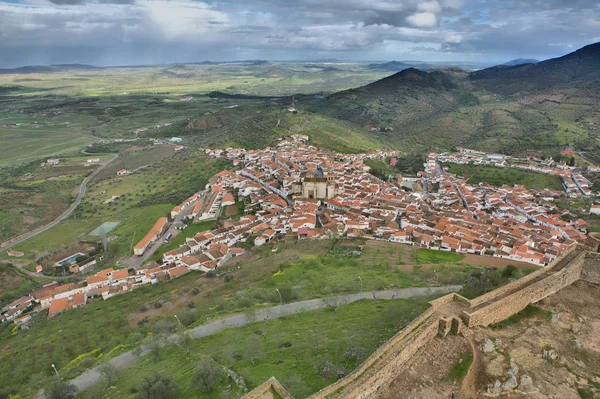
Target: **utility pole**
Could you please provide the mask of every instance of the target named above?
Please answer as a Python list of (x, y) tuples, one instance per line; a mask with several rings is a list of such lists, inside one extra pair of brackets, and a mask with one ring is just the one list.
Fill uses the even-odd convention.
[(276, 290), (278, 292), (280, 300), (280, 305), (282, 305), (282, 296), (279, 289), (277, 287)]

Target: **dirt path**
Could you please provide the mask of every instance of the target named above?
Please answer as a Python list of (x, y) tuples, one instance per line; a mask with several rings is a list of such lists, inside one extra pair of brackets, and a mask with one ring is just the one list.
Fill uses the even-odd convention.
[(473, 360), (467, 374), (463, 380), (461, 387), (461, 398), (478, 398), (478, 380), (483, 371), (483, 363), (481, 358), (481, 354), (475, 341), (472, 336), (468, 338), (471, 349), (473, 356)]

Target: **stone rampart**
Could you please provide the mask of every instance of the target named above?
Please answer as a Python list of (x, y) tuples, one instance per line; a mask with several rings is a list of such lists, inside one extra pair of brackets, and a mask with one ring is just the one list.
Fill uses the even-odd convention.
[(588, 252), (585, 257), (583, 267), (581, 273), (581, 279), (589, 282), (595, 284), (600, 284), (600, 253), (596, 253)]
[[(332, 397), (336, 397), (336, 393), (354, 382), (371, 368), (376, 363), (381, 361), (387, 357), (404, 348), (404, 342), (418, 330), (421, 325), (428, 324), (434, 325), (435, 329), (434, 337), (437, 332), (437, 318), (434, 318), (435, 312), (435, 308), (431, 307), (418, 317), (393, 337), (380, 347), (355, 370), (343, 378), (316, 393), (309, 398), (314, 399)], [(400, 345), (400, 349), (395, 347)]]
[(560, 270), (548, 275), (543, 279), (531, 283), (503, 297), (482, 306), (477, 307), (472, 310), (467, 310), (463, 311), (462, 316), (463, 320), (467, 326), (485, 326), (499, 322), (521, 311), (530, 304), (535, 303), (557, 292), (567, 286), (580, 279), (585, 257), (585, 253), (581, 253), (567, 265)]
[(578, 250), (578, 246), (574, 245), (558, 257), (556, 259), (552, 264), (544, 268), (542, 268), (519, 279), (496, 289), (486, 294), (480, 296), (470, 301), (471, 307), (475, 307), (487, 302), (492, 301), (510, 292), (526, 286), (534, 280), (542, 278), (554, 272), (557, 268), (561, 267), (563, 261), (568, 261), (570, 257), (573, 257), (573, 253)]
[(244, 395), (241, 399), (263, 399), (272, 398), (271, 390), (276, 392), (284, 399), (292, 399), (292, 397), (282, 385), (278, 381), (275, 377), (271, 377), (266, 381), (262, 384), (250, 392)]

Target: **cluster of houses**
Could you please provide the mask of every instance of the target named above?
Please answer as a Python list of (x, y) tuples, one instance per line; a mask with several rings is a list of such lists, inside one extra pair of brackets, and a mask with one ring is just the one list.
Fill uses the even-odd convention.
[(32, 311), (48, 311), (48, 317), (52, 317), (65, 311), (86, 305), (89, 301), (97, 299), (107, 299), (119, 294), (129, 292), (143, 285), (155, 283), (159, 281), (167, 281), (187, 273), (190, 269), (169, 265), (165, 265), (152, 268), (138, 269), (134, 274), (130, 274), (126, 269), (115, 270), (111, 268), (102, 270), (92, 275), (86, 277), (85, 281), (62, 284), (53, 282), (34, 290), (4, 307), (0, 313), (0, 322), (13, 322), (17, 324), (24, 324), (31, 320)]
[[(521, 186), (497, 188), (486, 184), (470, 185), (453, 175), (439, 172), (438, 163), (446, 157), (431, 153), (416, 181), (418, 190), (407, 191), (397, 182), (383, 182), (370, 174), (363, 160), (390, 156), (385, 152), (351, 155), (328, 152), (306, 144), (302, 139), (282, 140), (276, 147), (259, 150), (230, 149), (222, 150), (205, 150), (208, 155), (234, 159), (242, 168), (236, 172), (223, 171), (211, 179), (211, 189), (216, 192), (233, 191), (245, 202), (248, 215), (226, 229), (202, 233), (181, 247), (164, 256), (164, 261), (183, 264), (182, 258), (200, 255), (204, 262), (211, 264), (206, 252), (214, 244), (232, 246), (253, 236), (255, 245), (261, 245), (278, 237), (310, 238), (361, 237), (417, 245), (426, 248), (501, 257), (543, 266), (551, 262), (570, 245), (586, 239), (586, 224), (584, 220), (565, 221), (566, 212), (558, 209), (552, 202), (566, 193), (547, 190), (528, 190)], [(500, 162), (501, 156), (485, 157), (492, 162)], [(435, 182), (440, 187), (436, 192), (430, 192)]]
[[(510, 167), (540, 173), (556, 175), (560, 177), (563, 186), (569, 197), (576, 198), (580, 196), (591, 197), (595, 195), (591, 188), (593, 184), (580, 173), (576, 171), (576, 167), (568, 165), (564, 163), (558, 163), (551, 159), (540, 159), (532, 157), (524, 158), (511, 157), (500, 154), (490, 154), (483, 152), (465, 148), (458, 148), (458, 153), (443, 153), (437, 155), (437, 162), (444, 163), (467, 164), (488, 166), (505, 167)], [(586, 171), (590, 173), (600, 172), (600, 167), (589, 165)], [(561, 155), (569, 157), (576, 155), (572, 150), (562, 150)]]
[[(3, 317), (16, 322), (25, 307), (37, 304), (43, 309), (49, 309), (50, 316), (85, 304), (88, 300), (99, 297), (106, 299), (113, 295), (133, 290), (137, 286), (175, 277), (193, 270), (211, 272), (231, 258), (245, 254), (241, 244), (250, 241), (257, 247), (277, 239), (320, 239), (340, 237), (358, 237), (412, 245), (437, 250), (493, 256), (544, 266), (550, 263), (570, 246), (587, 239), (585, 220), (568, 220), (568, 212), (558, 209), (553, 201), (565, 197), (566, 193), (549, 190), (529, 190), (520, 185), (496, 187), (484, 183), (471, 185), (455, 175), (441, 172), (439, 162), (448, 160), (448, 155), (430, 153), (411, 191), (406, 189), (397, 181), (383, 181), (369, 173), (370, 168), (363, 162), (367, 159), (384, 159), (394, 154), (380, 151), (368, 154), (343, 154), (322, 150), (309, 144), (303, 135), (279, 140), (278, 145), (259, 150), (233, 149), (217, 150), (205, 149), (209, 156), (230, 158), (238, 167), (235, 171), (225, 170), (211, 177), (203, 193), (196, 193), (171, 211), (171, 219), (181, 216), (198, 220), (217, 219), (223, 208), (243, 201), (245, 212), (238, 220), (224, 219), (214, 228), (187, 238), (181, 246), (164, 254), (160, 266), (141, 269), (131, 276), (126, 271), (107, 269), (86, 278), (85, 283), (45, 286), (31, 293), (27, 298), (11, 303)], [(140, 255), (161, 236), (168, 221), (161, 217), (150, 231), (134, 248), (136, 254)], [(473, 154), (500, 163), (500, 158), (490, 158), (485, 154)], [(594, 211), (600, 214), (600, 205)], [(473, 156), (465, 150), (465, 156)], [(579, 176), (573, 174), (580, 184)]]

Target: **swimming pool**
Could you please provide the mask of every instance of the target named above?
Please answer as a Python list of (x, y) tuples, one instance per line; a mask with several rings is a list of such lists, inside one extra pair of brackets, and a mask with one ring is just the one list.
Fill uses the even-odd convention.
[(69, 265), (75, 263), (77, 258), (86, 254), (79, 252), (77, 253), (72, 255), (57, 262), (56, 263), (57, 265), (62, 266)]

